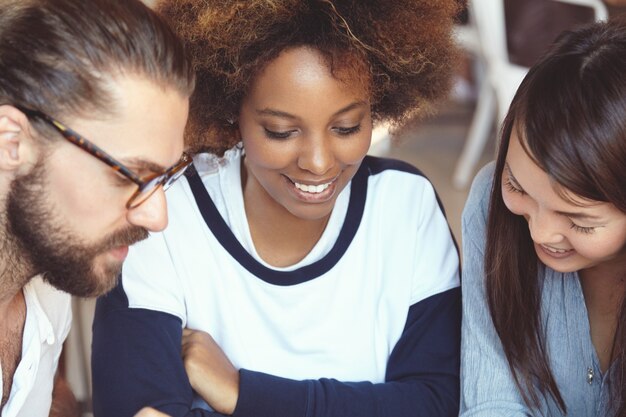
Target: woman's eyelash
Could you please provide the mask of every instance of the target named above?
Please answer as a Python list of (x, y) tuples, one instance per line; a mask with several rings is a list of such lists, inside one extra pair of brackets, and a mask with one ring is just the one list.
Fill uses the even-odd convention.
[(594, 232), (596, 228), (594, 227), (585, 227), (574, 224), (576, 223), (571, 222), (571, 224), (570, 228), (573, 229), (578, 232), (586, 234), (589, 234)]
[[(286, 139), (290, 136), (295, 132), (294, 130), (284, 131), (274, 131), (264, 128), (266, 136), (272, 139)], [(337, 133), (342, 136), (347, 136), (358, 133), (361, 129), (361, 124), (350, 127), (339, 127), (333, 128)]]
[(522, 194), (522, 195), (526, 193), (522, 190), (513, 185), (512, 180), (511, 182), (510, 177), (507, 177), (505, 180), (505, 185), (507, 189), (511, 192)]
[(264, 128), (264, 129), (266, 136), (272, 139), (285, 139), (289, 137), (294, 131), (293, 130), (287, 131), (280, 131), (282, 132), (274, 131), (270, 130), (266, 128)]
[[(570, 221), (570, 228), (580, 233), (589, 234), (593, 233), (597, 227), (586, 227), (580, 226)], [(511, 192), (518, 193), (523, 195), (525, 192), (514, 185), (508, 175), (504, 182), (505, 187)]]
[(358, 125), (350, 127), (337, 127), (336, 129), (337, 133), (343, 136), (346, 136), (357, 133), (361, 130), (361, 124), (358, 124)]

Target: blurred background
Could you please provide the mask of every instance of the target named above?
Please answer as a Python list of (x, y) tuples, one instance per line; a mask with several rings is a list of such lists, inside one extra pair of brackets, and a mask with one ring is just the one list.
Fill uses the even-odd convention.
[[(447, 99), (438, 104), (429, 116), (413, 121), (396, 136), (391, 136), (385, 126), (378, 127), (374, 133), (370, 154), (404, 160), (419, 168), (433, 183), (445, 208), (452, 232), (460, 246), (461, 242), (460, 222), (462, 210), (473, 176), (485, 164), (495, 157), (497, 131), (515, 91), (529, 66), (533, 64), (562, 30), (594, 20), (605, 20), (621, 14), (626, 8), (626, 0), (468, 0), (459, 0), (461, 11), (458, 16), (455, 33), (462, 54), (452, 90)], [(90, 350), (91, 330), (95, 300), (74, 299), (74, 323), (66, 344), (62, 366), (86, 417), (91, 416)], [(144, 0), (148, 5), (153, 6), (154, 0)]]

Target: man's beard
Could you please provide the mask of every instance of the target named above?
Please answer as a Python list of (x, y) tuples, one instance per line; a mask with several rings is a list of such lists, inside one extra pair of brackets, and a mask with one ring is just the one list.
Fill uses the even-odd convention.
[(115, 286), (122, 267), (122, 262), (106, 259), (101, 255), (98, 268), (94, 262), (97, 257), (114, 248), (128, 246), (147, 237), (149, 233), (144, 228), (132, 226), (113, 232), (90, 245), (62, 226), (63, 222), (55, 214), (45, 198), (47, 188), (44, 165), (40, 161), (27, 176), (14, 179), (6, 201), (6, 232), (8, 238), (16, 244), (13, 263), (28, 262), (30, 271), (34, 274), (43, 274), (43, 278), (55, 287), (73, 295), (85, 297), (96, 296), (106, 293)]

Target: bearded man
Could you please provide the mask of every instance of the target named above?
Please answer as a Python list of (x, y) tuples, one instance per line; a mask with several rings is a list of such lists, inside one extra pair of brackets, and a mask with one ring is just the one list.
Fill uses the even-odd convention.
[[(60, 353), (71, 324), (70, 296), (99, 296), (115, 286), (128, 246), (167, 226), (167, 215), (164, 191), (187, 167), (191, 160), (184, 153), (183, 133), (187, 118), (189, 97), (194, 87), (193, 73), (181, 44), (165, 23), (139, 0), (0, 0), (0, 203), (0, 320), (1, 412), (3, 417), (42, 417), (61, 414), (53, 404), (53, 392)], [(54, 402), (62, 404), (66, 397), (57, 378)]]

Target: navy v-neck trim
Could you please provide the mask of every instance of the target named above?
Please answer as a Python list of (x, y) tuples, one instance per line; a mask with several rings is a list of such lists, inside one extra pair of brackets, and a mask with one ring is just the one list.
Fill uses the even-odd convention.
[(296, 285), (317, 278), (333, 268), (346, 252), (357, 232), (362, 220), (367, 194), (369, 171), (364, 160), (350, 183), (351, 189), (347, 212), (339, 235), (331, 250), (323, 257), (317, 261), (294, 270), (286, 271), (274, 270), (260, 263), (251, 255), (246, 250), (237, 239), (223, 218), (207, 191), (199, 175), (195, 172), (187, 177), (189, 184), (197, 205), (206, 224), (226, 251), (246, 269), (260, 279), (270, 284), (283, 286)]

